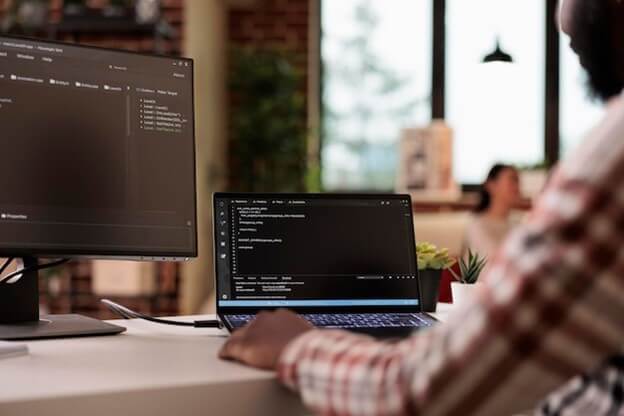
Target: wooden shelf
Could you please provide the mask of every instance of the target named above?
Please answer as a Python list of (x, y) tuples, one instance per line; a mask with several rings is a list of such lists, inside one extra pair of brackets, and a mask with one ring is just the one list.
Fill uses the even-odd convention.
[(108, 36), (121, 35), (153, 35), (156, 31), (157, 24), (139, 24), (130, 19), (102, 18), (73, 18), (49, 25), (48, 29), (49, 33), (60, 36), (65, 35), (104, 35)]
[[(413, 212), (418, 213), (454, 212), (471, 211), (475, 208), (478, 202), (477, 195), (473, 194), (465, 194), (460, 199), (453, 201), (413, 201), (412, 206)], [(526, 211), (531, 210), (532, 202), (528, 199), (524, 199), (515, 206), (515, 210)]]

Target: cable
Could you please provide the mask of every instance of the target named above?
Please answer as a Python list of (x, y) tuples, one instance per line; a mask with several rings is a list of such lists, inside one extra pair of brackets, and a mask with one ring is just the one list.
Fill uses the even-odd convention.
[[(70, 259), (62, 259), (43, 264), (38, 264), (34, 266), (25, 267), (9, 274), (0, 279), (0, 284), (13, 284), (20, 280), (23, 274), (33, 271), (37, 271), (55, 267), (62, 264), (66, 263), (70, 261)], [(9, 266), (5, 263), (2, 267)]]
[(134, 316), (127, 313), (124, 310), (120, 309), (115, 306), (111, 304), (107, 304), (107, 305), (111, 310), (120, 315), (125, 319), (132, 319), (135, 317)]
[(0, 274), (4, 272), (5, 270), (11, 263), (14, 259), (14, 257), (10, 257), (9, 259), (8, 257), (4, 264), (0, 267)]
[(108, 306), (112, 311), (120, 315), (125, 319), (141, 319), (156, 323), (171, 325), (191, 327), (202, 328), (224, 328), (221, 322), (217, 320), (198, 320), (191, 322), (182, 322), (152, 317), (132, 310), (124, 306), (106, 299), (102, 299), (101, 302)]
[(194, 323), (190, 322), (183, 322), (163, 320), (158, 318), (154, 318), (134, 311), (129, 309), (124, 306), (111, 301), (107, 299), (102, 299), (101, 302), (108, 306), (112, 310), (120, 315), (126, 319), (144, 319), (153, 322), (160, 323), (164, 323), (173, 325), (184, 326), (194, 326)]
[(223, 329), (223, 324), (218, 320), (196, 320), (192, 322), (182, 322), (159, 318), (155, 318), (132, 310), (124, 306), (107, 299), (101, 299), (101, 302), (105, 304), (110, 309), (121, 316), (125, 319), (141, 319), (155, 323), (170, 325), (190, 327), (201, 328), (216, 328)]
[[(62, 259), (43, 264), (39, 264), (34, 266), (25, 267), (21, 269), (11, 273), (0, 279), (0, 284), (13, 284), (20, 280), (23, 274), (33, 271), (37, 271), (55, 267), (62, 264), (66, 263), (70, 261), (70, 259)], [(2, 266), (3, 270), (7, 265), (5, 261), (5, 265)]]

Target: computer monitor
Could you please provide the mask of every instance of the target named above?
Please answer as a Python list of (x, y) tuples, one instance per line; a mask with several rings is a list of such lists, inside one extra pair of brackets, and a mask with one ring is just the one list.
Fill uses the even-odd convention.
[[(37, 258), (92, 258), (149, 261), (181, 261), (197, 255), (193, 81), (193, 61), (189, 59), (148, 55), (37, 40), (0, 36), (0, 153), (3, 157), (0, 163), (0, 257), (20, 257), (31, 270), (37, 265)], [(44, 323), (39, 319), (37, 274), (30, 272), (13, 284), (0, 283), (0, 339), (92, 334), (94, 321), (65, 316), (57, 322), (49, 315)]]

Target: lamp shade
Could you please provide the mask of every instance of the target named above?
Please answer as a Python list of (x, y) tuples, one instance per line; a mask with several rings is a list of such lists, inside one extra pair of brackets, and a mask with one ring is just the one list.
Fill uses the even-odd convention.
[(482, 62), (485, 63), (498, 62), (509, 63), (513, 63), (513, 59), (511, 55), (505, 52), (501, 49), (499, 40), (497, 38), (495, 49), (490, 53), (484, 56)]

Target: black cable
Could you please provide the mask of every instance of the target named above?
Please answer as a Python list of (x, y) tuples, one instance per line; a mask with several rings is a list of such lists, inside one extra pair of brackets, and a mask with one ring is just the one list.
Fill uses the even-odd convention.
[(0, 274), (4, 272), (5, 270), (11, 263), (14, 259), (14, 257), (9, 257), (5, 262), (0, 268)]
[(162, 324), (181, 326), (188, 326), (195, 327), (195, 326), (194, 322), (187, 322), (171, 321), (157, 318), (149, 317), (151, 316), (138, 315), (137, 318), (146, 320), (152, 322)]
[(42, 270), (58, 266), (59, 265), (64, 264), (70, 261), (70, 259), (62, 259), (54, 261), (43, 264), (39, 264), (34, 266), (25, 267), (9, 274), (0, 279), (0, 284), (11, 284), (16, 282), (8, 282), (14, 277), (19, 276), (25, 273), (29, 272)]
[(155, 318), (132, 310), (124, 306), (106, 299), (102, 299), (101, 302), (108, 306), (112, 311), (120, 315), (125, 319), (142, 319), (150, 322), (162, 324), (180, 326), (200, 328), (216, 328), (223, 329), (223, 324), (218, 320), (198, 320), (191, 322), (186, 322), (176, 321), (159, 318)]
[(126, 312), (111, 305), (107, 305), (112, 311), (122, 316), (126, 320), (135, 318), (135, 317), (126, 313)]
[(161, 318), (155, 318), (132, 310), (107, 299), (100, 300), (109, 307), (113, 311), (120, 315), (125, 319), (141, 319), (156, 323), (171, 325), (191, 327), (202, 328), (221, 328), (223, 327), (220, 321), (216, 320), (198, 320), (191, 322), (183, 322), (163, 319)]

